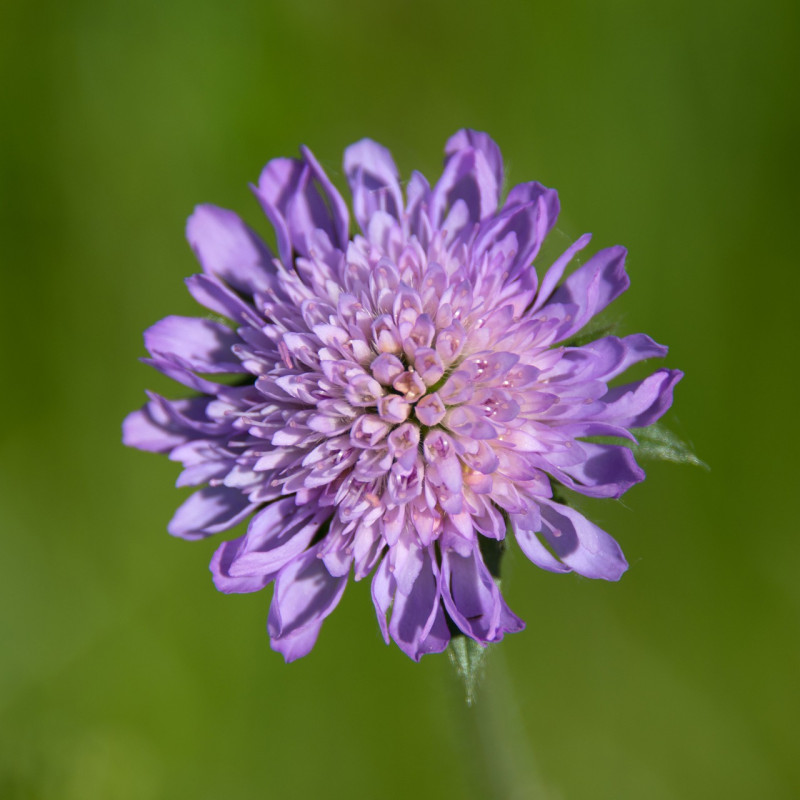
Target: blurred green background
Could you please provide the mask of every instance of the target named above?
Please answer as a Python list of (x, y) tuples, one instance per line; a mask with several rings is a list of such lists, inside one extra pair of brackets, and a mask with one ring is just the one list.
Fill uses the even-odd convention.
[[(797, 424), (798, 6), (795, 2), (437, 2), (215, 2), (6, 1), (0, 11), (2, 266), (3, 431), (0, 435), (0, 521), (4, 570), (0, 590), (0, 797), (18, 800), (154, 800), (162, 798), (514, 798), (583, 799), (791, 798), (800, 796), (798, 666)], [(619, 538), (632, 567), (616, 586), (544, 573), (513, 553), (507, 569), (506, 596), (529, 627), (494, 650), (476, 708), (467, 711), (447, 658), (430, 656), (417, 665), (381, 641), (366, 583), (349, 587), (310, 657), (287, 667), (269, 648), (264, 627), (270, 593), (227, 597), (214, 592), (206, 566), (217, 541), (190, 544), (170, 538), (164, 528), (179, 500), (174, 463), (120, 446), (120, 421), (163, 381), (139, 362), (142, 330), (165, 315), (196, 313), (182, 280), (197, 268), (183, 237), (183, 222), (197, 202), (233, 207), (266, 232), (248, 186), (268, 159), (309, 145), (341, 186), (341, 150), (365, 135), (389, 145), (404, 175), (415, 167), (436, 178), (446, 137), (463, 125), (490, 131), (504, 151), (510, 183), (537, 179), (561, 192), (563, 242), (592, 230), (595, 245), (627, 244), (633, 288), (616, 306), (625, 333), (644, 331), (672, 347), (667, 363), (687, 372), (667, 421), (713, 469), (657, 464), (621, 502), (592, 503), (590, 515)]]

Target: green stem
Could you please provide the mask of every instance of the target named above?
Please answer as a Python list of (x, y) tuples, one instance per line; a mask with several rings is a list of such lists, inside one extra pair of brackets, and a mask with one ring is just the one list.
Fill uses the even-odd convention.
[(536, 764), (501, 646), (490, 646), (488, 677), (469, 706), (461, 698), (455, 711), (456, 723), (460, 729), (466, 758), (471, 770), (477, 797), (490, 797), (499, 800), (554, 800), (554, 795), (546, 789), (539, 776)]

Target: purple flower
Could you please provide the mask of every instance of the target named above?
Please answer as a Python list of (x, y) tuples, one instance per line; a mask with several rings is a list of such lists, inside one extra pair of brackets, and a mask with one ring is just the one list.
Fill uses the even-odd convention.
[(391, 153), (374, 141), (362, 140), (345, 150), (344, 167), (360, 232), (351, 236), (348, 206), (307, 148), (300, 159), (277, 159), (267, 164), (254, 191), (276, 234), (276, 254), (230, 210), (200, 205), (188, 221), (187, 236), (204, 271), (186, 280), (192, 297), (228, 324), (211, 317), (167, 317), (144, 332), (150, 364), (196, 393), (188, 399), (170, 400), (150, 392), (148, 404), (124, 420), (124, 443), (144, 450), (164, 452), (184, 465), (177, 486), (202, 486), (179, 507), (167, 529), (175, 536), (194, 540), (229, 529), (252, 515), (245, 535), (221, 545), (210, 562), (215, 584), (222, 592), (252, 592), (275, 583), (267, 626), (272, 644), (289, 662), (310, 652), (324, 620), (339, 602), (351, 571), (357, 581), (372, 574), (372, 594), (381, 631), (413, 659), (444, 650), (457, 630), (485, 645), (524, 627), (502, 597), (484, 557), (511, 531), (527, 557), (542, 569), (616, 581), (628, 566), (618, 545), (608, 534), (553, 496), (554, 482), (589, 497), (618, 497), (645, 476), (627, 446), (594, 442), (595, 437), (634, 438), (628, 429), (652, 424), (669, 408), (680, 371), (661, 368), (642, 381), (608, 387), (631, 364), (668, 352), (645, 335), (607, 336), (577, 347), (564, 344), (628, 287), (622, 246), (600, 250), (563, 280), (565, 269), (591, 237), (583, 235), (538, 278), (534, 261), (559, 212), (557, 193), (535, 182), (516, 185), (501, 204), (503, 165), (498, 147), (487, 134), (462, 129), (447, 142), (443, 174), (433, 187), (416, 171), (402, 189)]

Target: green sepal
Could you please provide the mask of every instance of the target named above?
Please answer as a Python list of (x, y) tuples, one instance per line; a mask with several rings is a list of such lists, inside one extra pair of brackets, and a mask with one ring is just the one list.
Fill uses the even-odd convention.
[(655, 423), (645, 428), (630, 428), (631, 433), (637, 438), (635, 442), (620, 437), (606, 436), (585, 437), (585, 441), (592, 443), (622, 445), (629, 448), (637, 459), (666, 461), (694, 465), (710, 471), (709, 466), (695, 455), (690, 445), (684, 441), (674, 433), (659, 423)]
[(485, 673), (486, 658), (489, 647), (482, 645), (466, 635), (460, 634), (452, 637), (448, 649), (449, 658), (464, 686), (466, 704), (471, 707), (475, 700), (478, 687)]
[(619, 323), (615, 321), (608, 322), (601, 319), (596, 319), (583, 328), (580, 332), (571, 337), (562, 343), (561, 346), (570, 348), (581, 347), (602, 338), (615, 334), (619, 327)]
[(638, 443), (626, 443), (631, 449), (637, 458), (657, 460), (694, 465), (709, 470), (709, 466), (695, 455), (690, 445), (672, 432), (657, 422), (645, 428), (635, 428), (630, 430), (636, 438)]

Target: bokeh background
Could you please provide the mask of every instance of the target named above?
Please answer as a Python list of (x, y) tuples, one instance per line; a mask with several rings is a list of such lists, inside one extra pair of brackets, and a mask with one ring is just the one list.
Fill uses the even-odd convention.
[[(0, 9), (2, 302), (3, 426), (0, 435), (0, 797), (17, 800), (153, 800), (181, 798), (512, 798), (583, 799), (791, 798), (800, 796), (798, 667), (797, 368), (798, 5), (792, 1), (544, 2), (252, 0), (7, 2)], [(490, 131), (504, 151), (510, 183), (536, 179), (559, 189), (563, 210), (557, 235), (564, 243), (590, 230), (596, 246), (627, 244), (633, 288), (615, 307), (625, 333), (645, 331), (672, 347), (666, 364), (686, 371), (667, 424), (693, 445), (712, 470), (658, 463), (622, 501), (591, 504), (588, 512), (621, 541), (632, 567), (615, 586), (541, 572), (512, 551), (506, 569), (506, 596), (529, 626), (491, 652), (476, 706), (468, 710), (446, 656), (413, 663), (380, 639), (366, 584), (351, 584), (310, 657), (287, 667), (269, 648), (264, 628), (270, 593), (226, 597), (215, 592), (206, 567), (216, 541), (190, 544), (170, 538), (164, 528), (179, 500), (174, 463), (120, 446), (120, 420), (164, 381), (140, 363), (142, 330), (165, 315), (196, 313), (181, 279), (197, 269), (183, 237), (184, 220), (199, 201), (232, 207), (266, 233), (248, 186), (268, 159), (308, 144), (341, 186), (341, 150), (367, 135), (390, 146), (401, 169), (437, 176), (445, 139), (462, 125)]]

